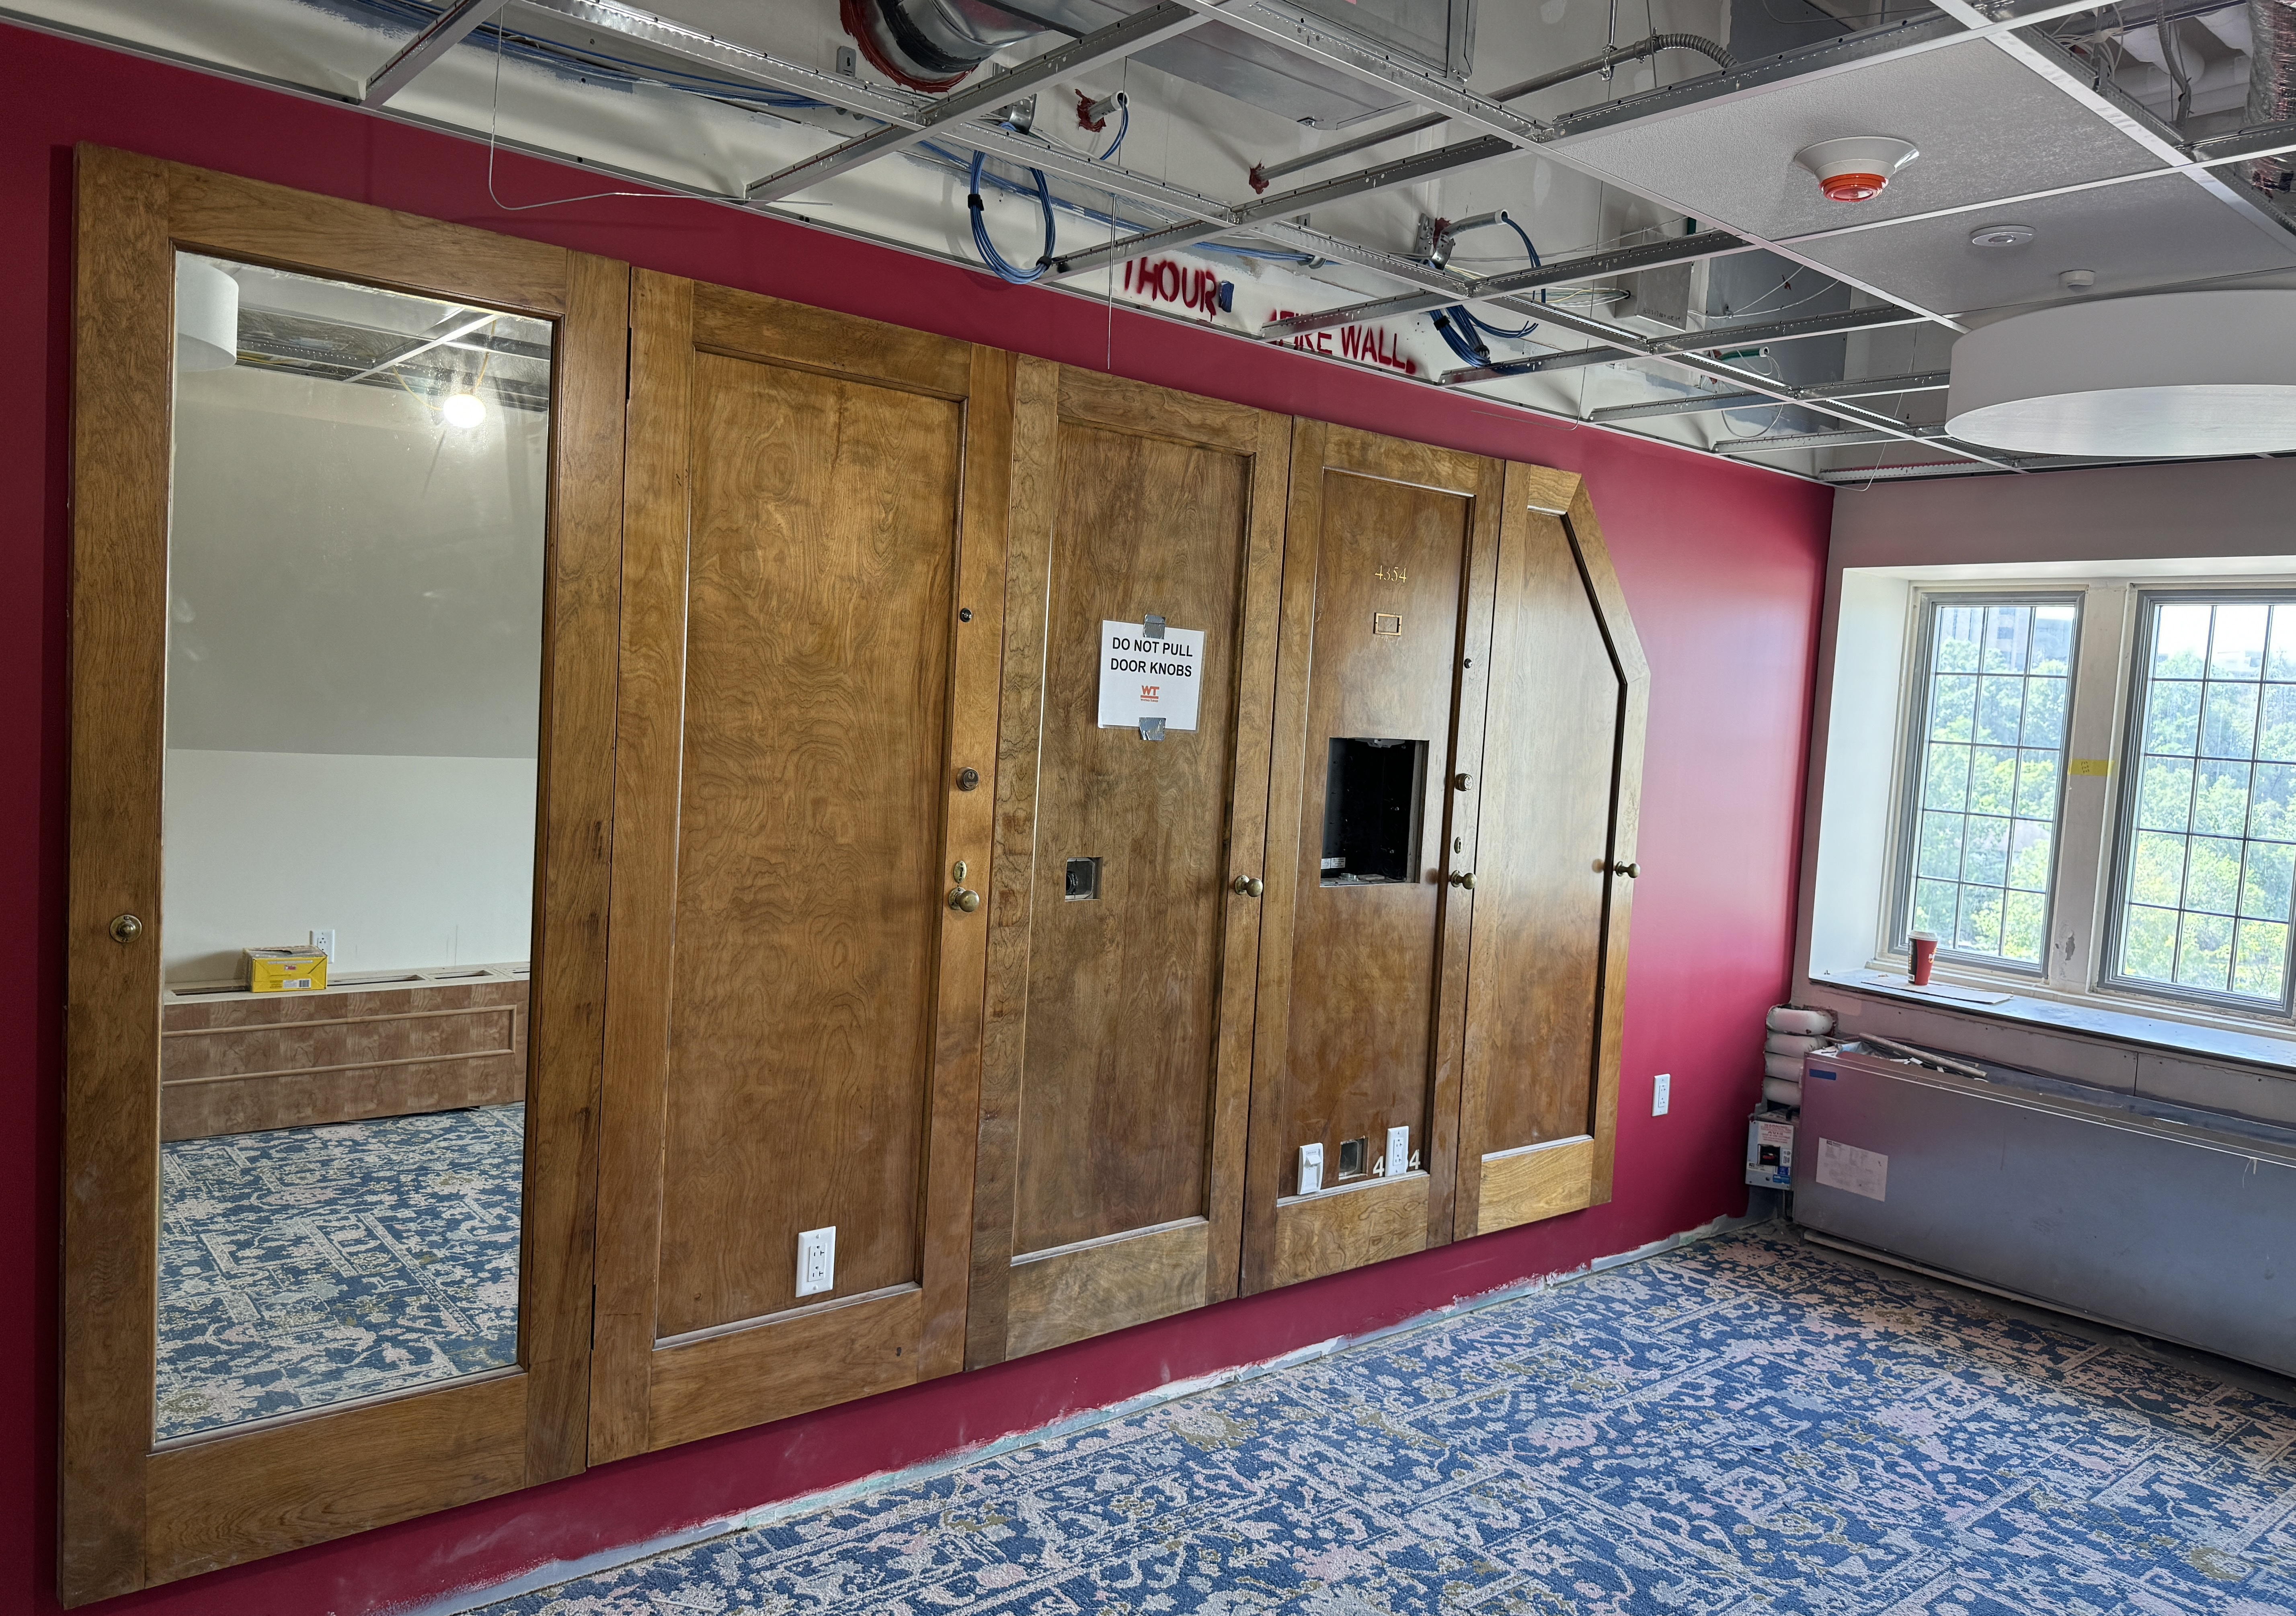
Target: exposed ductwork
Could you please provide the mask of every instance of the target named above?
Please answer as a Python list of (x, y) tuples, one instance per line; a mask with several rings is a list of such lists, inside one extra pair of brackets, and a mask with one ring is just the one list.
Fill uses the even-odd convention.
[[(1005, 47), (1044, 36), (1083, 37), (1145, 9), (1152, 0), (840, 0), (841, 21), (872, 66), (903, 86), (932, 94), (949, 89)], [(1230, 27), (1213, 23), (1139, 52), (1131, 60), (1314, 127), (1336, 129), (1396, 109), (1404, 103), (1396, 93)], [(1298, 0), (1300, 8), (1396, 62), (1464, 81), (1472, 64), (1474, 0), (1385, 0), (1381, 5), (1358, 7), (1354, 0)]]
[[(2288, 120), (2296, 110), (2296, 8), (2284, 0), (2249, 0), (2248, 19), (2251, 43), (2249, 93), (2244, 122), (2251, 127)], [(2291, 197), (2291, 160), (2285, 156), (2261, 158), (2248, 167), (2250, 181), (2283, 218), (2296, 224), (2296, 197)]]
[(938, 92), (952, 87), (999, 49), (1048, 31), (1042, 24), (1023, 19), (988, 0), (840, 0), (842, 23), (871, 65), (897, 82), (919, 91)]

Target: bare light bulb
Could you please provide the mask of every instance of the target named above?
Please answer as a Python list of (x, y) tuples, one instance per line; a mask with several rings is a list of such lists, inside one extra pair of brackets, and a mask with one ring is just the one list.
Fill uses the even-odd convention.
[(486, 410), (482, 401), (473, 394), (463, 392), (449, 396), (441, 406), (441, 414), (447, 423), (457, 428), (465, 429), (476, 427), (485, 420)]

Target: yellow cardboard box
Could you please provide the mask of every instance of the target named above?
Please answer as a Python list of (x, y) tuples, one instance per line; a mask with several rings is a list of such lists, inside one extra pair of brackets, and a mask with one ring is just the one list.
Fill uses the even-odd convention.
[(251, 947), (245, 951), (250, 991), (263, 992), (316, 991), (327, 988), (328, 956), (323, 952), (309, 947)]

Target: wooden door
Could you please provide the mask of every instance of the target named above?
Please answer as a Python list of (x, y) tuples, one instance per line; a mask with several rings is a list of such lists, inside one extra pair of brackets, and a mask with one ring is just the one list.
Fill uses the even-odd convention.
[[(1253, 1087), (1243, 1288), (1253, 1292), (1420, 1250), (1450, 1239), (1471, 892), (1451, 878), (1473, 871), (1476, 796), (1456, 787), (1480, 772), (1491, 567), (1498, 542), (1502, 465), (1484, 458), (1302, 420), (1296, 428), (1292, 460), (1262, 961)], [(1400, 825), (1385, 864), (1351, 870), (1341, 812), (1375, 787)], [(1300, 1146), (1324, 1147), (1323, 1188), (1300, 1194)], [(1390, 1128), (1409, 1128), (1409, 1153), (1400, 1163), (1383, 1160)], [(1363, 1141), (1351, 1172), (1341, 1153)]]
[[(580, 1472), (588, 1422), (595, 1124), (603, 1021), (627, 267), (578, 252), (86, 145), (77, 152), (70, 894), (68, 898), (59, 1593), (72, 1606)], [(545, 524), (537, 615), (540, 742), (535, 780), (530, 1038), (509, 1084), (525, 1101), (514, 1363), (156, 1440), (157, 1323), (168, 1292), (156, 1241), (161, 1221), (163, 780), (168, 749), (172, 407), (176, 402), (178, 251), (364, 288), (550, 323)], [(349, 388), (439, 346), (386, 343), (373, 368), (307, 380)], [(255, 374), (263, 349), (241, 343), (216, 375)], [(340, 841), (339, 825), (298, 826), (296, 836)], [(324, 1119), (270, 1116), (261, 1128)], [(383, 1109), (428, 1108), (404, 1096)]]
[[(643, 272), (635, 281), (616, 858), (609, 1003), (593, 1456), (620, 1457), (883, 1390), (961, 1367), (987, 914), (952, 906), (988, 882), (1012, 377), (1010, 357), (959, 342)], [(799, 1294), (800, 1234), (833, 1228), (833, 1286)]]
[(1630, 911), (1647, 672), (1590, 501), (1575, 474), (1510, 464), (1495, 585), (1480, 830), (1471, 954), (1456, 1234), (1489, 1233), (1610, 1201), (1628, 924)]
[[(1023, 358), (1019, 368), (998, 806), (968, 1361), (991, 1363), (1233, 1296), (1237, 1279), (1251, 1030), (1263, 904), (1247, 884), (1261, 876), (1290, 421), (1258, 411)], [(1103, 621), (1140, 624), (1152, 615), (1203, 636), (1197, 726), (1149, 740), (1136, 728), (1100, 726), (1100, 685)]]

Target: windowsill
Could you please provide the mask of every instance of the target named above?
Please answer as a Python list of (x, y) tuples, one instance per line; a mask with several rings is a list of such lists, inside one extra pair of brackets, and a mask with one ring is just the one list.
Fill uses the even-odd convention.
[[(1878, 997), (1943, 1013), (1995, 1021), (2214, 1061), (2231, 1062), (2263, 1070), (2284, 1079), (2296, 1079), (2296, 1038), (2246, 1033), (2090, 1005), (2079, 1005), (2013, 994), (1999, 1004), (1973, 1003), (1899, 985), (1867, 980), (1874, 972), (1813, 971), (1809, 979), (1814, 986)], [(1989, 995), (2005, 990), (1994, 985), (1983, 990)]]

